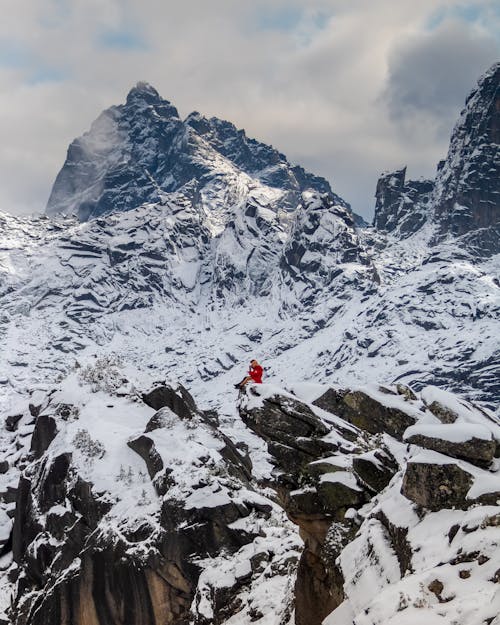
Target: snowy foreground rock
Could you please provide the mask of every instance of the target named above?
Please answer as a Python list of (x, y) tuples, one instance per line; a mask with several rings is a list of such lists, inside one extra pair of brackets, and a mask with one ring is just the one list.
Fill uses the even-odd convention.
[[(287, 514), (299, 527), (305, 546), (298, 568), (296, 588), (296, 624), (307, 625), (324, 622), (329, 625), (369, 625), (404, 624), (422, 622), (471, 624), (490, 623), (500, 609), (498, 542), (500, 538), (500, 480), (498, 460), (500, 449), (500, 426), (492, 414), (433, 387), (424, 388), (420, 397), (403, 385), (346, 389), (296, 384), (289, 393), (270, 387), (253, 387), (239, 405), (243, 421), (266, 440), (275, 465), (275, 486)], [(444, 413), (454, 415), (454, 424), (442, 425)], [(417, 437), (416, 445), (404, 443)]]
[(1, 484), (3, 621), (20, 625), (161, 625), (213, 624), (312, 625), (394, 625), (420, 622), (468, 625), (491, 624), (500, 610), (498, 544), (500, 537), (500, 425), (493, 413), (431, 386), (417, 394), (404, 385), (343, 388), (299, 383), (286, 390), (270, 385), (252, 385), (238, 399), (240, 418), (221, 426), (217, 412), (200, 410), (187, 390), (178, 384), (151, 382), (135, 370), (107, 359), (75, 370), (53, 388), (22, 400), (3, 416)]

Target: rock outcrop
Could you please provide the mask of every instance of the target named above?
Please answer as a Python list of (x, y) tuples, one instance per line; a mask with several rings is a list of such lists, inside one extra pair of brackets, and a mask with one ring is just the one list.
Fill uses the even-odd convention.
[[(316, 388), (316, 399), (305, 402), (295, 395), (265, 385), (251, 387), (240, 402), (240, 414), (245, 423), (265, 441), (275, 467), (274, 486), (290, 519), (299, 526), (304, 548), (298, 568), (295, 588), (296, 624), (320, 625), (323, 621), (337, 625), (345, 623), (346, 614), (357, 615), (357, 583), (363, 589), (370, 576), (383, 577), (375, 586), (380, 589), (410, 575), (419, 576), (418, 547), (412, 540), (411, 528), (432, 518), (432, 513), (445, 509), (454, 510), (456, 516), (480, 505), (499, 504), (500, 498), (488, 472), (500, 434), (499, 423), (484, 411), (437, 389), (427, 387), (421, 397), (405, 385), (371, 387), (364, 389)], [(454, 413), (456, 422), (444, 426), (428, 407), (438, 402), (438, 415)], [(451, 523), (447, 530), (451, 540), (456, 529)], [(393, 565), (383, 549), (394, 556)], [(360, 605), (369, 605), (362, 597)], [(371, 607), (359, 614), (369, 614)], [(483, 539), (478, 534), (478, 545)]]
[(375, 212), (373, 224), (378, 230), (393, 232), (402, 238), (406, 238), (420, 229), (429, 218), (432, 204), (431, 200), (434, 184), (432, 180), (405, 180), (406, 174), (406, 167), (400, 170), (383, 174), (378, 181), (376, 189), (376, 199)]
[[(259, 553), (254, 544), (256, 539), (265, 544), (263, 526), (278, 507), (257, 493), (250, 483), (250, 464), (233, 443), (198, 408), (185, 388), (157, 384), (146, 392), (120, 390), (109, 398), (110, 404), (99, 408), (84, 382), (74, 394), (79, 375), (74, 374), (55, 391), (36, 420), (28, 462), (18, 484), (12, 536), (13, 565), (9, 574), (17, 586), (10, 617), (18, 625), (68, 625), (117, 625), (124, 622), (134, 625), (185, 625), (194, 621), (200, 625), (216, 622), (206, 616), (211, 610), (219, 611), (222, 588), (228, 603), (216, 618), (225, 612), (227, 618), (243, 608), (237, 593), (246, 591), (265, 571), (256, 567), (229, 583), (226, 575), (220, 589), (215, 580), (201, 579), (210, 562), (215, 566), (246, 565), (240, 552)], [(97, 373), (93, 377), (104, 388), (112, 385)], [(78, 403), (78, 408), (68, 400), (71, 394)], [(274, 564), (272, 555), (267, 555), (268, 565)]]

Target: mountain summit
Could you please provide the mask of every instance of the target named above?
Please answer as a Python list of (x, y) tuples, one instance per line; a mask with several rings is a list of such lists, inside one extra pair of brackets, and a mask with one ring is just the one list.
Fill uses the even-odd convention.
[(285, 156), (270, 146), (248, 137), (231, 123), (217, 118), (208, 119), (197, 112), (191, 113), (183, 122), (176, 108), (147, 83), (140, 82), (129, 92), (124, 105), (113, 106), (102, 113), (92, 125), (90, 130), (70, 145), (65, 163), (57, 177), (46, 208), (47, 214), (76, 215), (81, 222), (113, 212), (130, 210), (144, 203), (164, 202), (167, 194), (182, 190), (193, 199), (198, 207), (220, 221), (227, 207), (258, 196), (275, 212), (295, 209), (300, 202), (300, 193), (309, 189), (329, 194), (336, 204), (348, 207), (347, 203), (333, 193), (328, 181), (289, 163)]

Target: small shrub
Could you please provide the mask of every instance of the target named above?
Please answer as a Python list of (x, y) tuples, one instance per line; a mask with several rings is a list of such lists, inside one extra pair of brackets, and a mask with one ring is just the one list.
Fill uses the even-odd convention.
[(105, 452), (104, 446), (98, 441), (92, 439), (88, 431), (80, 428), (75, 435), (72, 442), (77, 449), (81, 451), (81, 453), (90, 458), (102, 458)]
[(97, 359), (94, 364), (83, 367), (79, 373), (79, 379), (90, 385), (93, 392), (103, 391), (112, 394), (116, 392), (127, 380), (123, 378), (120, 368), (123, 364), (120, 358), (114, 354), (105, 355)]

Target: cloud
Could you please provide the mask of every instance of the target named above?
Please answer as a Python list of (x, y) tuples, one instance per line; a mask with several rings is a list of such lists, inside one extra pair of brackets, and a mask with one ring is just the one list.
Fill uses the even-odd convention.
[(475, 1), (481, 11), (457, 11), (465, 3), (452, 0), (380, 0), (376, 3), (363, 0), (256, 0), (251, 3), (197, 0), (179, 3), (150, 0), (17, 0), (2, 16), (0, 27), (0, 208), (15, 212), (42, 211), (71, 139), (84, 133), (103, 108), (123, 102), (128, 91), (139, 79), (150, 82), (185, 115), (194, 110), (231, 120), (254, 137), (274, 145), (290, 158), (333, 181), (334, 189), (366, 216), (372, 211), (376, 179), (382, 170), (408, 164), (410, 176), (432, 175), (436, 162), (445, 155), (450, 128), (468, 92), (491, 61), (493, 16), (489, 2)]
[(498, 44), (490, 34), (482, 28), (472, 27), (465, 22), (452, 19), (428, 32), (419, 33), (395, 46), (389, 58), (389, 78), (385, 95), (392, 118), (401, 123), (403, 128), (420, 132), (422, 123), (431, 124), (438, 136), (447, 138), (453, 122), (463, 104), (466, 95), (481, 73), (498, 58)]

